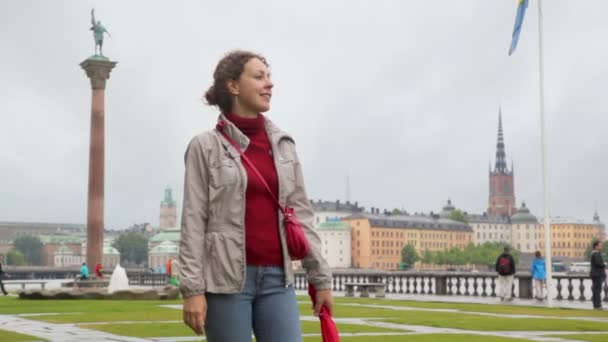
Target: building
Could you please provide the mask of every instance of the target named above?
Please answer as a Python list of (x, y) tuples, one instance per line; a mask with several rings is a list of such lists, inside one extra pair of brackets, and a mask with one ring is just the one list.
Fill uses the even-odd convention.
[(515, 214), (510, 218), (511, 224), (511, 236), (510, 245), (522, 253), (533, 253), (541, 248), (539, 242), (541, 238), (539, 235), (540, 229), (537, 218), (534, 216), (526, 206), (524, 201), (521, 206)]
[(86, 232), (86, 227), (82, 224), (60, 223), (21, 222), (0, 222), (0, 243), (9, 243), (18, 237), (29, 235), (84, 235)]
[[(487, 242), (498, 242), (511, 243), (511, 229), (510, 218), (507, 216), (491, 216), (486, 213), (482, 214), (470, 214), (466, 212), (463, 212), (466, 219), (473, 231), (473, 244), (480, 245)], [(447, 202), (442, 208), (440, 213), (440, 217), (445, 218), (449, 218), (450, 214), (456, 209), (449, 198)]]
[(351, 226), (352, 254), (352, 266), (359, 268), (375, 268), (387, 270), (394, 270), (399, 269), (402, 249), (408, 244), (412, 244), (420, 255), (426, 251), (437, 251), (449, 249), (454, 247), (463, 248), (473, 241), (473, 230), (468, 224), (443, 218), (438, 215), (429, 216), (417, 215), (385, 215), (376, 211), (372, 213), (358, 213), (342, 220)]
[(351, 229), (349, 225), (338, 220), (337, 220), (320, 223), (316, 228), (322, 243), (322, 253), (331, 268), (347, 268), (351, 267)]
[(515, 204), (514, 171), (512, 166), (510, 171), (507, 166), (504, 139), (503, 135), (501, 111), (499, 108), (499, 119), (495, 166), (493, 171), (490, 167), (489, 174), (489, 204), (487, 212), (489, 216), (512, 216), (516, 211)]
[[(42, 266), (55, 266), (57, 263), (64, 264), (68, 261), (63, 260), (71, 260), (86, 254), (86, 252), (83, 253), (82, 244), (86, 239), (86, 236), (70, 235), (38, 235), (38, 237), (42, 243)], [(58, 261), (57, 257), (58, 255), (66, 257)], [(71, 254), (67, 252), (68, 248), (71, 252)], [(68, 256), (73, 256), (73, 258), (68, 258)]]
[(317, 225), (324, 222), (332, 221), (358, 213), (364, 212), (364, 207), (359, 207), (357, 202), (351, 203), (349, 200), (342, 204), (338, 199), (334, 202), (320, 200), (316, 201), (312, 200), (310, 202), (314, 212), (313, 223)]
[(148, 243), (149, 245), (149, 249), (152, 249), (160, 244), (165, 241), (171, 242), (177, 245), (179, 245), (181, 237), (181, 229), (174, 227), (173, 228), (162, 230), (157, 233), (150, 238)]
[(84, 256), (79, 253), (77, 254), (70, 248), (64, 245), (60, 245), (53, 253), (53, 263), (48, 266), (61, 267), (74, 266), (81, 265), (84, 261)]
[[(582, 260), (585, 256), (585, 251), (593, 239), (603, 240), (604, 231), (596, 225), (596, 222), (588, 222), (578, 219), (566, 217), (554, 217), (550, 219), (551, 235), (551, 253), (554, 258), (575, 259)], [(545, 231), (544, 224), (540, 226), (538, 238), (540, 249), (544, 251), (545, 245), (544, 237)]]
[(163, 199), (160, 204), (160, 214), (159, 227), (162, 231), (162, 229), (172, 228), (177, 225), (177, 214), (176, 203), (172, 197), (172, 190), (169, 186), (165, 190), (165, 195)]
[(156, 270), (165, 269), (168, 259), (176, 260), (178, 259), (179, 251), (178, 245), (172, 242), (168, 241), (163, 241), (155, 247), (149, 251), (148, 260), (148, 267)]

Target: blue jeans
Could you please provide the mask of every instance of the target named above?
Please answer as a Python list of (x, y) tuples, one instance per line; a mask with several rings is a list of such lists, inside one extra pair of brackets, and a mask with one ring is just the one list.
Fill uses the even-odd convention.
[(245, 286), (243, 292), (236, 294), (206, 294), (208, 306), (207, 317), (205, 327), (207, 342), (252, 342), (252, 329), (258, 342), (302, 342), (302, 335), (298, 307), (293, 286), (285, 287), (285, 277), (284, 270), (280, 267), (247, 266)]

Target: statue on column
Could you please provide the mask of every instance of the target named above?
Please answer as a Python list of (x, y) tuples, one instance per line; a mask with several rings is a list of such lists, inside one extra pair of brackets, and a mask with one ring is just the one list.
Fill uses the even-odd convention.
[(94, 10), (93, 8), (91, 11), (91, 19), (92, 27), (89, 29), (92, 30), (94, 34), (95, 48), (95, 55), (98, 55), (97, 52), (97, 47), (99, 47), (99, 56), (103, 56), (102, 49), (103, 41), (104, 37), (104, 33), (106, 33), (111, 37), (110, 33), (106, 29), (103, 25), (102, 27), (101, 21), (95, 21)]

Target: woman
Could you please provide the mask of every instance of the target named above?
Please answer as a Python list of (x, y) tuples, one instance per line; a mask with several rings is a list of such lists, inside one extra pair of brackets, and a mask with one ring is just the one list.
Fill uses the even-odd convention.
[(208, 342), (250, 342), (252, 329), (258, 342), (298, 342), (302, 340), (292, 267), (286, 244), (284, 227), (276, 204), (262, 182), (247, 163), (242, 163), (240, 155), (218, 130), (222, 130), (239, 145), (264, 178), (280, 203), (294, 208), (296, 217), (301, 221), (311, 248), (307, 257), (301, 261), (307, 272), (308, 280), (318, 291), (315, 315), (324, 305), (333, 310), (330, 269), (320, 253), (320, 239), (312, 227), (313, 213), (305, 191), (301, 168), (293, 138), (281, 131), (261, 113), (269, 111), (273, 87), (267, 63), (263, 57), (247, 51), (233, 51), (220, 60), (213, 75), (214, 82), (205, 95), (208, 105), (218, 105), (221, 112), (216, 129), (205, 132), (193, 138), (188, 147), (185, 157), (186, 165), (180, 252), (180, 288), (185, 299), (183, 311), (184, 322), (198, 334), (206, 333)]
[(540, 301), (544, 300), (544, 291), (546, 279), (546, 267), (545, 260), (541, 256), (540, 251), (535, 251), (535, 258), (531, 266), (531, 272), (534, 284), (535, 291), (535, 295), (536, 299)]

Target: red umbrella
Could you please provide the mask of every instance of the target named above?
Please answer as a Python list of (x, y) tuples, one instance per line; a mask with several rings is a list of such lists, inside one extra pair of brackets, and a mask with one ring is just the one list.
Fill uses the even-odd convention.
[[(323, 338), (323, 342), (339, 342), (340, 340), (339, 333), (336, 325), (327, 307), (323, 305), (320, 311), (319, 315), (321, 326), (321, 333)], [(308, 291), (310, 297), (314, 306), (316, 303), (316, 290), (312, 284), (309, 284)]]

